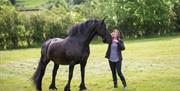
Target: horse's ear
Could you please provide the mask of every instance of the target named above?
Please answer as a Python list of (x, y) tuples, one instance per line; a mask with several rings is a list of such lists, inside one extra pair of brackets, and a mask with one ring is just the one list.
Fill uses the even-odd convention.
[(105, 20), (105, 18), (103, 18), (101, 24), (103, 24)]

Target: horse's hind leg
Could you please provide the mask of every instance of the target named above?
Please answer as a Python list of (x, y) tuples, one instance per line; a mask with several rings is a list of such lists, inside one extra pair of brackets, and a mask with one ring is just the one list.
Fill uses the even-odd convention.
[(52, 81), (50, 86), (49, 89), (54, 89), (52, 90), (57, 89), (55, 85), (55, 81), (58, 68), (59, 68), (59, 64), (55, 64), (54, 62), (54, 67), (52, 73)]

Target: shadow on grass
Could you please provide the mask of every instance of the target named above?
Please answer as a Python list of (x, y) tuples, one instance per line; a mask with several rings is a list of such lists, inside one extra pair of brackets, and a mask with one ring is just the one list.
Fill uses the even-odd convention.
[(122, 88), (118, 87), (120, 88), (115, 88), (111, 91), (138, 91), (134, 88), (130, 88), (128, 87), (124, 89), (125, 88)]

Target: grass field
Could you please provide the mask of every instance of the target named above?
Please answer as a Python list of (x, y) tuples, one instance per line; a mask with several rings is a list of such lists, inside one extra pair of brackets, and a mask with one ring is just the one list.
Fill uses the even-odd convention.
[(16, 4), (22, 6), (24, 6), (24, 8), (39, 8), (47, 2), (50, 0), (16, 0)]
[[(137, 40), (133, 40), (125, 41), (126, 49), (123, 53), (124, 57), (122, 69), (127, 81), (128, 86), (126, 91), (180, 91), (180, 36), (174, 36), (172, 37), (167, 37), (153, 38)], [(0, 51), (0, 91), (35, 91), (35, 90), (30, 79), (35, 70), (39, 59), (40, 53), (40, 48), (29, 48), (31, 49), (26, 49), (10, 50)], [(107, 44), (91, 44), (91, 54), (88, 61), (86, 69), (86, 75), (85, 80), (88, 91), (123, 91), (120, 80), (119, 81), (119, 88), (115, 89), (114, 90), (113, 85), (110, 68), (107, 61), (104, 57), (107, 48)], [(64, 87), (67, 82), (68, 76), (68, 66), (60, 66), (57, 76), (57, 82), (56, 80), (58, 91), (63, 91)], [(48, 90), (51, 80), (51, 73), (53, 66), (52, 61), (47, 67), (46, 73), (43, 80), (43, 91), (50, 91)], [(80, 82), (80, 68), (77, 64), (74, 71), (74, 76), (72, 80), (71, 89), (73, 91), (78, 91)]]

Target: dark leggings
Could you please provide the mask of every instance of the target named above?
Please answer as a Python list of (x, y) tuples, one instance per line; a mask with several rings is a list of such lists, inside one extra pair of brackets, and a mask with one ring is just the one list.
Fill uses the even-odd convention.
[(112, 72), (112, 76), (113, 78), (114, 84), (118, 84), (117, 83), (116, 70), (118, 74), (118, 75), (120, 78), (124, 87), (126, 87), (126, 81), (124, 77), (122, 71), (121, 73), (121, 69), (122, 61), (115, 62), (111, 62), (109, 59), (109, 64)]

